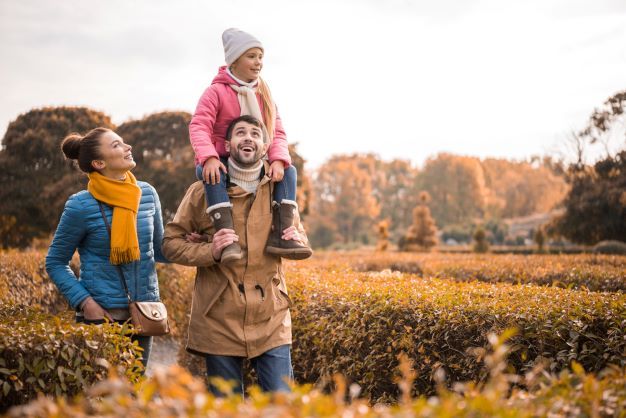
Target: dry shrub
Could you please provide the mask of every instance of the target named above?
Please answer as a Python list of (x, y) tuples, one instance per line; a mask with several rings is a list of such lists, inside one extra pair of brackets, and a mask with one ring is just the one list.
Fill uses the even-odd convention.
[(32, 417), (51, 418), (55, 417), (82, 418), (86, 416), (181, 417), (359, 417), (403, 418), (410, 417), (472, 417), (597, 416), (618, 417), (626, 399), (626, 370), (614, 369), (599, 377), (586, 374), (578, 364), (573, 365), (574, 373), (566, 372), (556, 375), (543, 375), (537, 368), (528, 378), (529, 391), (520, 390), (511, 385), (518, 380), (507, 373), (506, 357), (509, 347), (503, 343), (503, 339), (492, 335), (488, 338), (493, 345), (492, 352), (486, 354), (485, 363), (489, 371), (489, 378), (484, 385), (457, 384), (452, 392), (440, 386), (437, 398), (413, 397), (410, 390), (414, 373), (409, 361), (400, 359), (398, 386), (402, 389), (402, 397), (391, 405), (372, 405), (359, 396), (359, 386), (349, 385), (339, 376), (335, 378), (336, 388), (331, 394), (309, 386), (295, 386), (292, 393), (265, 394), (257, 388), (252, 390), (247, 399), (234, 395), (219, 400), (207, 392), (204, 382), (191, 376), (177, 366), (157, 371), (154, 376), (138, 385), (133, 385), (112, 373), (108, 379), (95, 385), (87, 392), (87, 396), (68, 401), (41, 397), (27, 405), (12, 409), (8, 415), (15, 418)]
[(338, 372), (362, 386), (364, 393), (374, 401), (386, 401), (398, 397), (389, 366), (400, 352), (406, 352), (415, 364), (415, 390), (419, 393), (433, 393), (436, 385), (434, 377), (438, 370), (444, 370), (451, 381), (481, 381), (485, 379), (485, 371), (468, 350), (474, 347), (486, 347), (486, 334), (517, 326), (519, 334), (513, 338), (514, 350), (510, 359), (511, 370), (520, 375), (532, 369), (537, 362), (547, 362), (549, 371), (565, 370), (573, 360), (580, 362), (586, 369), (597, 372), (611, 364), (625, 366), (626, 332), (623, 325), (626, 317), (626, 295), (597, 293), (535, 286), (516, 286), (499, 283), (461, 282), (388, 272), (372, 273), (358, 273), (350, 271), (315, 271), (302, 267), (289, 274), (291, 297), (294, 302), (292, 313), (294, 338), (293, 355), (296, 378), (301, 382), (314, 382)]
[(38, 393), (60, 396), (71, 396), (81, 393), (95, 382), (106, 378), (108, 368), (113, 365), (120, 366), (131, 380), (137, 380), (143, 367), (137, 357), (139, 347), (124, 335), (126, 329), (117, 324), (105, 324), (101, 326), (78, 325), (72, 323), (73, 318), (60, 318), (30, 307), (2, 304), (0, 308), (0, 413), (12, 405), (22, 404), (36, 397)]
[(10, 303), (41, 307), (47, 312), (56, 313), (66, 310), (69, 306), (52, 281), (48, 278), (45, 268), (45, 251), (24, 251), (11, 250), (7, 251), (0, 251), (0, 303)]

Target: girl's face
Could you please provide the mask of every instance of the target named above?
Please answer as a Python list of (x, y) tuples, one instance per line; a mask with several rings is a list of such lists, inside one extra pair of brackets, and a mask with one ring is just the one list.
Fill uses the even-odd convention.
[(97, 170), (103, 175), (115, 179), (123, 179), (127, 171), (131, 170), (136, 166), (131, 151), (132, 147), (124, 142), (122, 138), (113, 131), (110, 131), (103, 134), (100, 139), (100, 160), (94, 160), (92, 163)]
[(258, 79), (261, 70), (263, 66), (263, 50), (256, 47), (248, 50), (243, 54), (232, 64), (230, 68), (234, 75), (239, 79), (248, 82), (248, 83)]

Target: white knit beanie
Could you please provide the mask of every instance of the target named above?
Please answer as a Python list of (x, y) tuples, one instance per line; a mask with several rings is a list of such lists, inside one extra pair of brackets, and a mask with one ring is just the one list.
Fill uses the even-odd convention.
[(223, 32), (222, 37), (226, 64), (229, 66), (235, 61), (244, 53), (249, 49), (256, 47), (263, 50), (263, 47), (260, 41), (253, 36), (245, 32), (235, 28), (229, 28)]

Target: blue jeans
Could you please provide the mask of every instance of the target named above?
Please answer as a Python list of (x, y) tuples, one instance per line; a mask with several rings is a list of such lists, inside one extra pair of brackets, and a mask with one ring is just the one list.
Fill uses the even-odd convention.
[[(291, 165), (284, 170), (284, 176), (282, 180), (274, 184), (273, 201), (280, 203), (284, 199), (296, 201), (297, 173), (295, 166)], [(216, 184), (212, 184), (204, 182), (205, 190), (205, 194), (207, 201), (207, 208), (220, 203), (225, 203), (229, 202), (227, 190), (228, 177), (222, 172), (220, 176), (220, 182)], [(196, 165), (196, 175), (198, 180), (203, 180), (203, 167), (200, 165)], [(228, 158), (222, 157), (220, 159), (223, 164), (228, 168)]]
[[(257, 357), (251, 359), (251, 363), (257, 374), (259, 384), (263, 391), (268, 392), (290, 392), (290, 388), (286, 381), (293, 381), (293, 371), (291, 363), (291, 345), (283, 345), (269, 350)], [(207, 371), (207, 376), (209, 379), (209, 388), (215, 396), (225, 396), (210, 381), (211, 378), (220, 377), (228, 381), (234, 382), (234, 392), (242, 395), (244, 390), (243, 379), (243, 357), (212, 355), (205, 355)]]

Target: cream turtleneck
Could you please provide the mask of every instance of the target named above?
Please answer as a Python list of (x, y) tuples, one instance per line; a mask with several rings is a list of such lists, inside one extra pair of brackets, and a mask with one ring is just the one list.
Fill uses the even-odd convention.
[(232, 158), (228, 158), (228, 172), (231, 182), (239, 186), (247, 192), (255, 193), (260, 180), (261, 171), (263, 167), (263, 163), (260, 159), (256, 165), (250, 168), (241, 168)]

